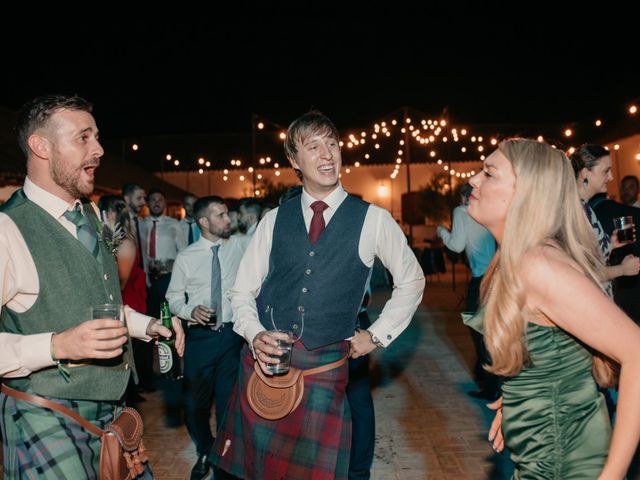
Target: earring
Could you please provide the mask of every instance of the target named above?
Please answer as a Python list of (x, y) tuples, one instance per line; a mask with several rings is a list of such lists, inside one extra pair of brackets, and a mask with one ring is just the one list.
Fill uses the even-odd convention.
[(583, 183), (583, 187), (586, 188), (588, 186), (589, 182), (588, 178), (584, 178), (583, 182), (581, 183)]

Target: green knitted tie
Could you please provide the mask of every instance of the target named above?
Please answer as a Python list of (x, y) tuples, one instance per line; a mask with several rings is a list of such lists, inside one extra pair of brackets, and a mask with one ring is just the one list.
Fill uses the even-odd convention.
[(98, 236), (95, 230), (89, 223), (83, 214), (81, 205), (80, 203), (76, 203), (74, 210), (66, 211), (63, 215), (66, 219), (72, 222), (76, 227), (77, 238), (97, 260), (99, 253)]

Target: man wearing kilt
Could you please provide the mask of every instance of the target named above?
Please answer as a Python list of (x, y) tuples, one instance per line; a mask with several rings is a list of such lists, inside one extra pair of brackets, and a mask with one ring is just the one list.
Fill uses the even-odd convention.
[[(29, 401), (16, 398), (16, 390), (63, 405), (102, 428), (113, 419), (114, 413), (119, 411), (130, 376), (136, 377), (129, 336), (148, 341), (159, 334), (168, 337), (172, 334), (156, 320), (125, 308), (126, 327), (117, 319), (90, 319), (90, 305), (121, 302), (117, 268), (111, 245), (99, 235), (101, 225), (96, 215), (97, 208), (86, 198), (93, 192), (95, 171), (104, 152), (98, 140), (98, 131), (88, 102), (77, 96), (52, 95), (37, 98), (25, 105), (18, 114), (17, 130), (19, 143), (27, 158), (27, 177), (24, 185), (0, 209), (0, 373), (3, 385), (0, 395), (0, 426), (2, 431), (5, 478), (72, 479), (97, 479), (101, 441), (72, 419), (52, 409), (40, 407)], [(178, 351), (182, 353), (184, 342), (181, 324), (174, 318)]]
[[(367, 354), (378, 346), (386, 347), (406, 328), (421, 300), (424, 287), (424, 275), (401, 230), (388, 211), (347, 194), (339, 182), (341, 155), (338, 132), (332, 122), (319, 112), (312, 111), (295, 120), (288, 129), (285, 148), (288, 159), (302, 181), (303, 193), (267, 213), (259, 224), (240, 266), (233, 289), (229, 292), (235, 321), (234, 330), (246, 339), (237, 385), (230, 399), (227, 415), (219, 429), (211, 460), (221, 469), (244, 479), (347, 479), (351, 438), (350, 413), (345, 393), (348, 376), (348, 364), (306, 378), (302, 403), (293, 413), (277, 421), (264, 420), (252, 411), (246, 399), (246, 385), (252, 371), (255, 358), (267, 376), (266, 363), (278, 363), (268, 354), (279, 355), (275, 339), (266, 332), (277, 329), (293, 331), (295, 339), (291, 359), (291, 367), (306, 369), (327, 365), (349, 355), (354, 359)], [(395, 288), (381, 315), (368, 330), (354, 330), (375, 257), (379, 258), (393, 276)]]

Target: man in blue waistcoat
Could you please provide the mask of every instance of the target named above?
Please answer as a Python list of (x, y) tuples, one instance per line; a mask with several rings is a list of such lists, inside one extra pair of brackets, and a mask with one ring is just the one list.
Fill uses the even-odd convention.
[[(330, 364), (348, 356), (356, 358), (367, 354), (377, 347), (386, 347), (406, 328), (421, 300), (424, 287), (424, 275), (401, 230), (388, 211), (349, 195), (340, 184), (341, 155), (338, 132), (332, 122), (319, 112), (311, 111), (289, 125), (284, 151), (303, 184), (302, 194), (272, 210), (261, 220), (241, 262), (233, 289), (229, 292), (235, 321), (234, 330), (246, 339), (237, 386), (230, 399), (227, 415), (218, 433), (211, 460), (221, 469), (241, 478), (292, 478), (347, 479), (351, 438), (350, 411), (345, 396), (348, 373), (347, 362), (322, 373), (305, 377), (304, 395), (300, 406), (289, 415), (277, 421), (263, 419), (251, 410), (246, 399), (246, 386), (256, 358), (262, 371), (269, 375), (266, 364), (278, 362), (271, 355), (280, 354), (274, 337), (266, 331), (276, 329), (292, 331), (295, 339), (291, 357), (292, 367), (308, 369)], [(388, 268), (394, 279), (395, 289), (379, 318), (366, 330), (355, 330), (356, 322), (376, 256)]]
[[(96, 206), (86, 198), (93, 193), (95, 171), (104, 152), (100, 144), (91, 104), (77, 96), (52, 95), (37, 98), (26, 104), (19, 112), (17, 126), (18, 141), (27, 158), (27, 175), (24, 185), (0, 209), (0, 374), (3, 383), (0, 406), (5, 478), (72, 479), (97, 479), (101, 441), (72, 419), (60, 413), (14, 396), (16, 390), (63, 405), (101, 428), (105, 427), (122, 406), (122, 399), (130, 377), (136, 375), (129, 337), (136, 337), (148, 341), (157, 335), (170, 336), (171, 332), (154, 319), (125, 307), (126, 327), (117, 319), (90, 319), (90, 306), (98, 304), (121, 303), (118, 273), (113, 251), (115, 245), (102, 237)], [(175, 317), (176, 345), (181, 355), (184, 348), (184, 335), (180, 324)]]

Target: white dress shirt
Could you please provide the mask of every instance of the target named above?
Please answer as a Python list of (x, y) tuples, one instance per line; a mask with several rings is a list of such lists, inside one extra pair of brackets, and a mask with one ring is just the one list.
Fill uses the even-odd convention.
[(472, 273), (472, 277), (479, 277), (483, 275), (488, 267), (496, 251), (496, 243), (494, 238), (488, 230), (469, 216), (467, 205), (460, 205), (454, 209), (453, 215), (452, 228), (450, 233), (445, 227), (439, 226), (436, 233), (442, 238), (445, 245), (451, 250), (458, 253), (465, 251)]
[(156, 223), (156, 252), (155, 259), (164, 262), (175, 259), (179, 251), (183, 249), (187, 246), (187, 240), (178, 220), (165, 215), (157, 217), (148, 216), (140, 221), (141, 238), (145, 271), (149, 275), (149, 248), (151, 231), (155, 219)]
[[(371, 204), (367, 211), (359, 241), (359, 257), (366, 266), (372, 267), (375, 257), (379, 258), (392, 275), (395, 284), (392, 295), (378, 318), (369, 329), (387, 347), (408, 325), (422, 298), (425, 282), (423, 272), (402, 231), (388, 211)], [(240, 264), (235, 284), (229, 293), (234, 316), (234, 331), (243, 336), (250, 345), (257, 334), (265, 329), (259, 321), (255, 300), (268, 273), (274, 226), (278, 208), (268, 212), (259, 223), (255, 233)], [(323, 200), (329, 207), (322, 213), (327, 226), (336, 211), (348, 195), (339, 184), (336, 189)], [(316, 200), (303, 189), (301, 197), (289, 201), (301, 201), (304, 220), (308, 232), (313, 214), (310, 205)]]
[[(0, 312), (5, 306), (20, 313), (29, 309), (37, 299), (40, 287), (38, 273), (30, 252), (18, 228), (8, 215), (0, 212), (0, 293), (2, 297)], [(28, 335), (0, 333), (0, 376), (11, 377), (24, 377), (38, 370), (55, 365), (51, 357), (50, 346), (52, 332)], [(72, 235), (76, 238), (76, 226), (62, 215), (67, 211), (72, 209), (76, 202), (70, 204), (37, 186), (27, 176), (23, 189), (26, 196), (52, 216)], [(147, 341), (151, 339), (144, 334), (151, 318), (125, 307), (130, 336)], [(93, 205), (97, 213), (97, 207)]]
[[(179, 253), (174, 263), (171, 279), (166, 295), (172, 313), (185, 320), (192, 321), (191, 314), (194, 308), (211, 299), (211, 282), (213, 253), (211, 248), (215, 245), (220, 245), (218, 252), (220, 264), (222, 297), (222, 322), (231, 322), (233, 318), (231, 306), (226, 293), (234, 284), (239, 265), (247, 244), (240, 239), (232, 236), (228, 239), (221, 239), (214, 243), (203, 237)], [(188, 304), (185, 300), (185, 291), (188, 296)]]

